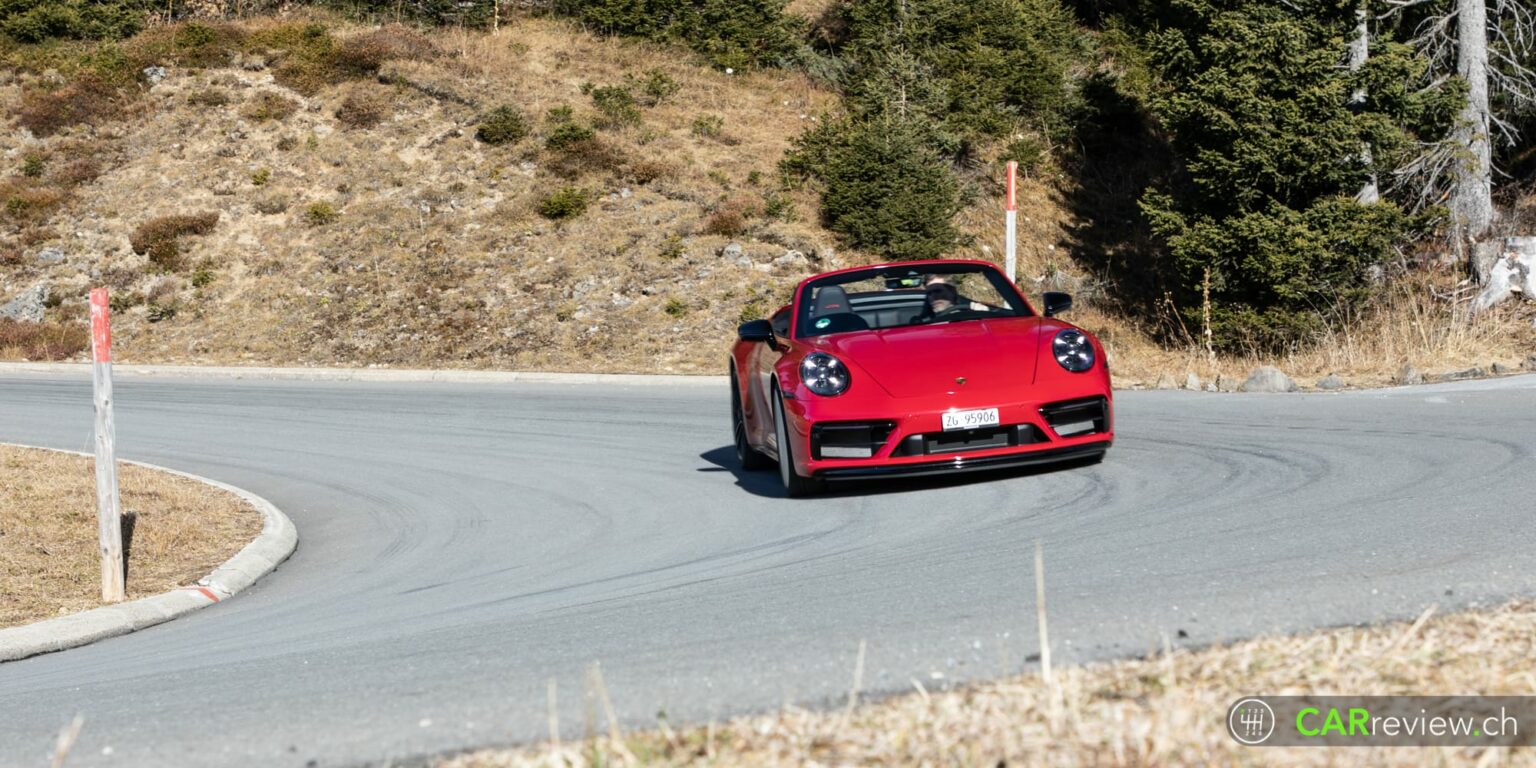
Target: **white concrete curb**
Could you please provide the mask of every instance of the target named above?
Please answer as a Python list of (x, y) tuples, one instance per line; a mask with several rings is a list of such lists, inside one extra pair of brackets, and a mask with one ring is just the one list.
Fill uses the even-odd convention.
[[(289, 518), (268, 501), (245, 490), (203, 477), (146, 463), (119, 459), (124, 462), (202, 482), (233, 494), (247, 501), (264, 515), (262, 533), (235, 555), (193, 586), (180, 588), (159, 595), (12, 628), (0, 630), (0, 663), (79, 646), (152, 626), (219, 602), (243, 590), (274, 569), (292, 554), (298, 543), (297, 531)], [(79, 452), (45, 448), (63, 453), (86, 455)]]
[[(114, 376), (174, 378), (326, 381), (502, 383), (603, 384), (654, 386), (721, 386), (729, 380), (724, 375), (668, 375), (567, 373), (365, 368), (312, 368), (130, 365), (114, 364)], [(75, 363), (0, 363), (0, 374), (54, 374), (90, 376), (90, 365)]]

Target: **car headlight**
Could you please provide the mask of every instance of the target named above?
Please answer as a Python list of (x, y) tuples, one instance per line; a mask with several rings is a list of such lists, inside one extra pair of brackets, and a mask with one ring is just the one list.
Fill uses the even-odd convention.
[(1053, 353), (1056, 360), (1067, 371), (1078, 373), (1088, 371), (1095, 363), (1095, 353), (1091, 342), (1086, 334), (1074, 329), (1064, 329), (1057, 333), (1053, 342)]
[(818, 352), (807, 355), (800, 367), (801, 380), (812, 393), (824, 396), (837, 396), (846, 391), (850, 383), (849, 371), (843, 363), (833, 356)]

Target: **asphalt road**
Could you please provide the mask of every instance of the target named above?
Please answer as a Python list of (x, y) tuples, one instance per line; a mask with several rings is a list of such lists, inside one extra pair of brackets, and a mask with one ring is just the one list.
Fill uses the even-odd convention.
[[(86, 724), (70, 766), (292, 766), (370, 763), (540, 737), (546, 732), (545, 684), (556, 678), (567, 736), (583, 732), (583, 668), (598, 659), (624, 726), (652, 725), (659, 710), (686, 722), (797, 703), (837, 703), (848, 692), (858, 641), (867, 640), (866, 690), (896, 691), (1018, 671), (1034, 653), (1033, 543), (1044, 541), (1054, 659), (1068, 663), (1146, 652), (1162, 643), (1203, 644), (1262, 633), (1412, 616), (1432, 602), (1447, 608), (1536, 592), (1536, 376), (1405, 389), (1324, 395), (1211, 395), (1171, 391), (1118, 395), (1118, 443), (1101, 466), (1068, 470), (860, 487), (805, 502), (781, 499), (773, 472), (737, 474), (728, 444), (726, 391), (656, 387), (118, 380), (119, 455), (219, 478), (267, 497), (290, 515), (301, 533), (296, 556), (246, 593), (180, 620), (84, 648), (0, 665), (0, 765), (43, 765), (57, 730), (78, 711)], [(80, 449), (90, 445), (89, 380), (0, 376), (0, 440)]]

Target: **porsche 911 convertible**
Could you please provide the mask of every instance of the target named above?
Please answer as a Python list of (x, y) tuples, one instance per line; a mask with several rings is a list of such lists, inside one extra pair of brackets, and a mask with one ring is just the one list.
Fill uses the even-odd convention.
[(1055, 316), (1072, 306), (1067, 294), (1044, 293), (1042, 312), (1038, 314), (999, 269), (986, 261), (943, 260), (858, 267), (813, 276), (798, 284), (791, 302), (767, 319), (742, 323), (730, 359), (732, 422), (736, 455), (744, 469), (767, 469), (776, 463), (788, 496), (819, 492), (828, 481), (937, 474), (1071, 461), (1089, 463), (1101, 459), (1113, 440), (1111, 383), (1102, 346), (1092, 335)]

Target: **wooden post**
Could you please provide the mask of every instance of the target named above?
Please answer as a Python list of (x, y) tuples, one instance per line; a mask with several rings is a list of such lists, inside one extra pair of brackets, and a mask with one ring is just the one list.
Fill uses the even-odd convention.
[(102, 598), (104, 602), (122, 602), (126, 597), (119, 489), (115, 461), (115, 430), (112, 406), (111, 345), (108, 291), (104, 288), (92, 289), (90, 296), (90, 313), (92, 329), (93, 369), (93, 385), (95, 401), (95, 462), (98, 508), (99, 545), (102, 558)]
[(1017, 214), (1016, 203), (1016, 189), (1017, 161), (1008, 161), (1007, 166), (1006, 199), (1005, 204), (1005, 221), (1006, 225), (1005, 236), (1006, 271), (1007, 276), (1010, 281), (1016, 281)]

